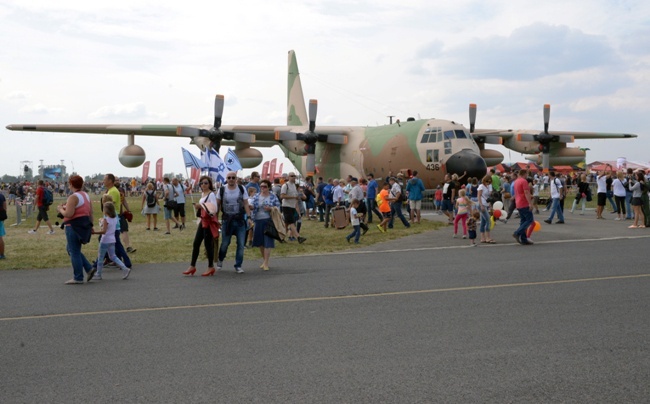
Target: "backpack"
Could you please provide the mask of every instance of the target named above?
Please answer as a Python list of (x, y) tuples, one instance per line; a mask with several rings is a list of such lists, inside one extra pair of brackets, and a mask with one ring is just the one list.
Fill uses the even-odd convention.
[(48, 207), (53, 204), (53, 196), (52, 191), (47, 188), (44, 187), (43, 201), (43, 205), (46, 207)]
[[(247, 195), (247, 194), (243, 186), (238, 184), (238, 188), (240, 192), (240, 194), (237, 200), (239, 205), (240, 211), (240, 213), (243, 217), (245, 213), (245, 210), (243, 202), (244, 196)], [(226, 185), (219, 187), (221, 212), (224, 213), (224, 197), (225, 189)]]
[(146, 195), (146, 199), (147, 207), (151, 208), (156, 206), (157, 205), (156, 194), (155, 196), (155, 191), (146, 191), (147, 197)]

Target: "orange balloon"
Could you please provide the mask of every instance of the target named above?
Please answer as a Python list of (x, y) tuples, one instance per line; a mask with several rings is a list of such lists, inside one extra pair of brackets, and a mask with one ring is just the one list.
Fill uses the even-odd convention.
[(501, 212), (500, 210), (496, 210), (493, 212), (493, 216), (497, 219), (499, 219), (501, 216)]
[(541, 228), (541, 224), (537, 221), (535, 221), (534, 224), (533, 231), (536, 232), (540, 230)]

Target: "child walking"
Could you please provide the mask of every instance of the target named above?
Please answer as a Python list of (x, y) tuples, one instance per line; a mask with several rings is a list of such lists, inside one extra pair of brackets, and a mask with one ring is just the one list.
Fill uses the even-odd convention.
[(467, 221), (472, 204), (472, 202), (466, 195), (465, 189), (461, 189), (459, 192), (459, 196), (456, 202), (456, 208), (457, 212), (454, 221), (454, 231), (453, 238), (457, 238), (456, 237), (458, 230), (458, 222), (461, 221), (463, 228), (463, 239), (467, 238)]
[(104, 256), (108, 253), (109, 259), (115, 263), (122, 271), (123, 275), (122, 279), (128, 279), (131, 269), (125, 266), (125, 264), (116, 256), (115, 251), (116, 239), (115, 234), (118, 221), (115, 206), (112, 202), (105, 202), (103, 205), (103, 211), (104, 215), (100, 225), (101, 231), (96, 231), (92, 230), (93, 234), (102, 234), (98, 250), (97, 271), (93, 279), (101, 280), (104, 261)]
[(476, 235), (477, 224), (480, 220), (480, 212), (476, 209), (474, 209), (471, 214), (467, 222), (468, 234), (471, 241), (471, 246), (474, 247), (478, 244), (475, 243)]
[(359, 200), (355, 198), (351, 200), (350, 209), (350, 219), (353, 230), (347, 237), (346, 235), (346, 240), (349, 244), (351, 238), (354, 237), (355, 244), (358, 244), (361, 233), (360, 232), (360, 223), (359, 214), (357, 213), (357, 209), (359, 205)]

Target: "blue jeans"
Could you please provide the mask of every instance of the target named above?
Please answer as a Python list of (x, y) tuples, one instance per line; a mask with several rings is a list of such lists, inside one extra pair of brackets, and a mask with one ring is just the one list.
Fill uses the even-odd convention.
[(632, 192), (628, 191), (626, 191), (625, 201), (626, 211), (627, 212), (626, 219), (632, 219), (633, 214), (631, 206)]
[(403, 224), (406, 228), (409, 228), (410, 226), (409, 222), (406, 220), (402, 212), (402, 207), (401, 209), (402, 202), (398, 201), (391, 203), (391, 218), (388, 224), (388, 228), (393, 228), (393, 223), (395, 216), (399, 217)]
[(97, 272), (97, 276), (101, 277), (102, 275), (104, 256), (108, 254), (109, 259), (115, 263), (121, 270), (126, 270), (125, 264), (116, 256), (115, 251), (115, 243), (109, 243), (105, 244), (100, 242), (99, 244), (98, 251)]
[(65, 226), (65, 231), (67, 243), (66, 248), (71, 260), (72, 268), (73, 266), (74, 279), (77, 281), (84, 281), (84, 269), (86, 273), (92, 269), (92, 265), (86, 258), (81, 251), (82, 244), (80, 236), (73, 230), (71, 226)]
[(527, 230), (533, 222), (533, 214), (529, 206), (518, 210), (520, 217), (520, 225), (518, 229), (513, 233), (520, 238), (524, 244), (527, 240)]
[(380, 221), (382, 221), (381, 220), (383, 216), (379, 210), (378, 209), (377, 204), (375, 198), (366, 198), (366, 202), (368, 218), (368, 223), (372, 223), (372, 214), (375, 213)]
[(479, 211), (480, 213), (481, 220), (480, 221), (480, 233), (484, 233), (490, 230), (490, 216), (489, 211), (487, 207), (480, 207)]
[(562, 210), (560, 207), (560, 198), (553, 198), (552, 201), (551, 213), (549, 219), (547, 220), (552, 221), (556, 213), (557, 213), (558, 219), (560, 221), (564, 221), (564, 218)]
[(606, 195), (607, 199), (610, 203), (612, 207), (612, 209), (615, 213), (617, 211), (615, 202), (613, 198), (613, 191), (609, 190), (611, 191), (606, 191)]
[(235, 264), (236, 269), (242, 267), (244, 255), (244, 249), (246, 238), (246, 222), (243, 220), (237, 220), (233, 219), (233, 220), (224, 221), (221, 230), (222, 232), (221, 237), (222, 239), (219, 251), (218, 261), (222, 263), (225, 258), (231, 241), (231, 237), (235, 234), (237, 245)]
[(357, 243), (359, 242), (360, 235), (361, 235), (360, 229), (360, 225), (354, 225), (353, 227), (353, 231), (345, 238), (348, 240), (352, 239), (354, 236), (354, 242)]

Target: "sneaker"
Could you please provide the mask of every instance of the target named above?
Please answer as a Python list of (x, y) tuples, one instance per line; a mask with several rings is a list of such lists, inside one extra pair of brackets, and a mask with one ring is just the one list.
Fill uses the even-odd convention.
[(216, 269), (219, 270), (221, 270), (223, 266), (223, 262), (221, 261), (217, 261), (216, 265)]
[(127, 253), (135, 253), (136, 251), (137, 250), (131, 247), (129, 247), (126, 249)]
[(86, 278), (86, 282), (88, 282), (93, 279), (94, 276), (97, 271), (97, 269), (95, 268), (93, 268), (87, 273)]
[(552, 221), (550, 219), (547, 219), (543, 221), (548, 224), (552, 224)]
[(179, 228), (180, 231), (184, 230), (186, 228), (185, 224), (181, 224)]
[(530, 240), (525, 240), (527, 241), (520, 243), (523, 245), (533, 245), (534, 243)]
[(33, 230), (30, 230), (26, 233), (31, 234), (36, 234), (36, 231), (32, 229)]
[(237, 274), (243, 274), (244, 272), (244, 270), (240, 267), (235, 267), (235, 270)]
[(475, 247), (478, 245), (475, 243), (470, 244), (471, 247)]
[(131, 268), (127, 268), (123, 270), (123, 275), (122, 279), (125, 280), (129, 277), (131, 270)]
[(300, 244), (304, 243), (306, 240), (306, 238), (302, 237), (298, 237), (297, 239), (299, 243)]
[(95, 275), (93, 278), (93, 280), (103, 280), (102, 276), (100, 275)]
[(456, 234), (453, 234), (452, 237), (453, 238), (455, 239), (457, 237)]
[(463, 234), (462, 239), (466, 239), (467, 237), (468, 236), (464, 235)]
[(79, 281), (74, 279), (71, 279), (65, 282), (66, 285), (74, 285), (81, 284), (85, 283), (83, 281)]
[(378, 229), (383, 233), (387, 232), (386, 231), (381, 225), (377, 225)]
[(52, 235), (56, 233), (55, 232), (54, 230), (51, 230), (47, 232), (48, 235)]
[(558, 224), (562, 224), (566, 223), (562, 220), (559, 220), (554, 223)]
[(514, 233), (512, 234), (513, 238), (518, 242), (516, 243), (523, 244), (521, 239), (517, 234)]
[(350, 238), (346, 237), (346, 240), (349, 244), (350, 242)]
[(531, 245), (535, 243), (534, 242), (531, 238), (527, 238), (527, 244)]
[(618, 217), (613, 220), (617, 221), (620, 221), (621, 219), (622, 218)]

